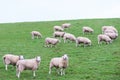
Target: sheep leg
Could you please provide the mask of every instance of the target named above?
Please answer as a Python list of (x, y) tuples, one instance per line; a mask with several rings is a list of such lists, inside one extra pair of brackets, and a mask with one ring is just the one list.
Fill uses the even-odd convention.
[(57, 73), (60, 74), (59, 69), (58, 67), (57, 69)]
[(34, 78), (36, 75), (34, 70), (33, 73)]
[(34, 39), (34, 35), (32, 35), (32, 39)]
[(50, 67), (49, 70), (49, 74), (51, 74), (51, 71), (52, 67)]
[(66, 38), (64, 38), (64, 44), (66, 42)]
[(7, 68), (8, 66), (6, 63), (5, 68), (7, 70), (9, 69)]
[(65, 75), (65, 69), (63, 69), (63, 75)]
[(20, 71), (17, 71), (17, 74), (16, 74), (19, 79), (20, 76)]
[(62, 67), (60, 70), (61, 74), (62, 77), (63, 71)]

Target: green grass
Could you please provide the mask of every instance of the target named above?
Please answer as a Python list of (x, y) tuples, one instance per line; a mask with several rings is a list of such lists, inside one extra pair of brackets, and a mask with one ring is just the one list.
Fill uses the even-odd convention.
[[(18, 55), (22, 54), (26, 58), (32, 58), (36, 56), (40, 55), (42, 59), (39, 69), (36, 72), (36, 77), (34, 78), (33, 79), (32, 72), (27, 70), (22, 72), (21, 75), (20, 80), (120, 80), (120, 39), (119, 35), (118, 37), (113, 43), (108, 45), (104, 44), (100, 45), (97, 44), (97, 35), (101, 33), (101, 27), (105, 25), (110, 25), (115, 26), (118, 31), (120, 30), (120, 18), (114, 18), (112, 19), (88, 19), (59, 21), (55, 21), (37, 22), (30, 22), (16, 23), (12, 23), (0, 24), (0, 55), (1, 59), (0, 64), (0, 80), (18, 80), (16, 76), (16, 70), (10, 66), (8, 67), (8, 71), (6, 71), (2, 60), (2, 56), (5, 54), (12, 53)], [(48, 48), (44, 47), (44, 39), (47, 37), (51, 37), (53, 32), (53, 26), (56, 25), (60, 25), (66, 22), (68, 22), (72, 24), (72, 26), (64, 31), (74, 34), (76, 37), (81, 36), (85, 36), (91, 39), (92, 43), (92, 47), (76, 47), (74, 42), (72, 43), (65, 43), (64, 45), (63, 40), (61, 43), (57, 44), (57, 46), (52, 48)], [(62, 76), (58, 75), (55, 68), (53, 68), (52, 73), (51, 75), (48, 74), (49, 70), (49, 63), (52, 57), (57, 57), (61, 56), (66, 53), (69, 57), (69, 66), (66, 70), (66, 75)], [(42, 39), (38, 39), (32, 40), (31, 37), (30, 33), (32, 30), (36, 30), (41, 32), (43, 36), (43, 38)], [(95, 32), (92, 35), (88, 34), (84, 35), (82, 33), (82, 27), (85, 26), (89, 26), (93, 28)]]

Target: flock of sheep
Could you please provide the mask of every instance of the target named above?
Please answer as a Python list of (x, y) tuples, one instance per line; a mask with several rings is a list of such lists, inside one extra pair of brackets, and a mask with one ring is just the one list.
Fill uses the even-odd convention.
[[(40, 64), (41, 60), (41, 57), (39, 56), (34, 57), (36, 58), (28, 59), (24, 59), (23, 55), (18, 55), (20, 56), (11, 54), (7, 54), (3, 56), (3, 61), (5, 65), (5, 70), (8, 70), (8, 65), (11, 65), (16, 66), (16, 75), (19, 79), (20, 75), (20, 73), (24, 70), (32, 70), (33, 72), (33, 76), (35, 77), (36, 76), (35, 72), (38, 68)], [(58, 74), (65, 75), (65, 69), (67, 68), (68, 64), (68, 58), (67, 54), (62, 55), (64, 56), (52, 58), (50, 62), (49, 70), (49, 74), (51, 74), (51, 70), (53, 67), (57, 68), (57, 70)]]
[[(65, 44), (67, 40), (74, 41), (76, 43), (76, 47), (78, 47), (81, 43), (84, 44), (84, 48), (86, 46), (90, 46), (92, 42), (91, 41), (89, 38), (80, 36), (76, 38), (73, 34), (65, 32), (64, 31), (65, 28), (68, 28), (72, 25), (69, 23), (64, 23), (66, 24), (62, 24), (62, 26), (54, 26), (53, 28), (54, 30), (53, 37), (49, 37), (45, 38), (45, 47), (54, 46), (58, 43), (62, 41), (60, 40), (63, 39)], [(41, 57), (39, 56), (34, 57), (36, 58), (30, 59), (23, 59), (25, 58), (21, 55), (17, 56), (19, 55), (7, 54), (3, 56), (3, 61), (5, 65), (5, 70), (8, 70), (8, 65), (10, 65), (10, 64), (14, 66), (16, 66), (16, 75), (19, 79), (20, 75), (20, 73), (24, 70), (31, 70), (33, 71), (33, 75), (35, 78), (35, 72), (38, 68), (41, 61)], [(54, 66), (57, 70), (58, 74), (63, 75), (65, 75), (65, 70), (68, 66), (68, 58), (67, 54), (62, 55), (64, 56), (52, 58), (49, 65), (49, 74), (51, 74), (51, 71)], [(104, 42), (105, 40), (106, 44), (112, 43), (112, 41), (118, 37), (118, 32), (116, 28), (112, 26), (103, 26), (102, 29), (102, 34), (99, 34), (97, 38), (98, 38), (98, 44), (100, 44), (103, 40)], [(42, 38), (42, 34), (40, 32), (36, 31), (32, 31), (31, 33), (32, 37), (32, 39), (37, 38)], [(89, 33), (93, 34), (94, 30), (92, 28), (88, 27), (83, 27), (83, 34), (88, 33)], [(60, 37), (59, 39), (56, 37)]]
[[(65, 44), (67, 40), (71, 41), (73, 41), (77, 44), (76, 45), (77, 48), (80, 44), (84, 44), (84, 48), (86, 46), (91, 46), (92, 43), (90, 39), (86, 37), (81, 36), (75, 37), (75, 35), (70, 33), (64, 32), (65, 27), (66, 28), (68, 28), (72, 25), (69, 23), (64, 23), (66, 24), (62, 24), (62, 26), (54, 26), (53, 28), (54, 30), (53, 37), (49, 37), (45, 38), (45, 47), (47, 47), (51, 46), (51, 47), (56, 45), (57, 43), (61, 42), (61, 39), (63, 39)], [(98, 40), (98, 44), (99, 44), (104, 41), (105, 43), (106, 41), (106, 44), (112, 43), (112, 41), (116, 39), (118, 37), (118, 33), (117, 29), (113, 26), (103, 26), (102, 29), (102, 34), (99, 34), (97, 38)], [(91, 27), (85, 26), (81, 29), (83, 30), (83, 34), (88, 33), (89, 33), (93, 34), (94, 32), (94, 31)], [(33, 31), (31, 32), (32, 36), (32, 39), (34, 39), (34, 37), (40, 38), (41, 37), (42, 37), (41, 33), (37, 31)], [(56, 37), (60, 37), (59, 39)]]

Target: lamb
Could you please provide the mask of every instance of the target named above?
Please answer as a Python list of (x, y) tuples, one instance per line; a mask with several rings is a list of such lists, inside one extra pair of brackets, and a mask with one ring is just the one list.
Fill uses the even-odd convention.
[(20, 60), (16, 63), (16, 75), (19, 79), (20, 75), (20, 73), (24, 70), (32, 70), (33, 72), (33, 76), (35, 77), (36, 76), (35, 72), (38, 68), (41, 61), (41, 60), (40, 56), (38, 56), (32, 59), (28, 59)]
[(79, 44), (83, 43), (85, 48), (86, 44), (87, 45), (91, 46), (91, 40), (89, 38), (85, 37), (77, 37), (76, 42), (76, 48)]
[(63, 31), (64, 29), (60, 26), (54, 26), (54, 31)]
[(63, 30), (64, 28), (68, 28), (72, 25), (69, 23), (66, 23), (62, 24), (62, 26)]
[(67, 39), (71, 41), (76, 41), (76, 37), (72, 34), (68, 33), (65, 33), (63, 37), (64, 41), (64, 43), (65, 43)]
[[(61, 57), (52, 58), (50, 62), (49, 70), (49, 74), (51, 74), (51, 71), (54, 66), (57, 70), (57, 71), (59, 75), (59, 71), (61, 75), (65, 75), (65, 70), (68, 66), (68, 58), (67, 54), (65, 54)], [(60, 68), (60, 72), (59, 70)]]
[(15, 66), (18, 60), (21, 60), (25, 58), (21, 55), (20, 56), (11, 54), (7, 54), (3, 56), (3, 61), (5, 65), (5, 70), (8, 70), (8, 65), (12, 65)]
[(50, 43), (52, 48), (53, 44), (54, 46), (58, 43), (60, 42), (59, 39), (47, 37), (45, 40), (45, 47), (49, 47)]
[(105, 41), (107, 45), (108, 44), (113, 42), (112, 41), (109, 36), (108, 36), (104, 34), (99, 34), (98, 37), (98, 43), (99, 45), (101, 41)]
[(93, 33), (95, 31), (91, 28), (86, 26), (82, 28), (83, 32), (83, 34), (86, 33)]
[(118, 36), (118, 34), (116, 33), (105, 33), (105, 35), (109, 36), (112, 40), (117, 38)]
[(118, 33), (117, 29), (113, 26), (103, 26), (102, 28), (102, 32), (103, 34), (105, 30), (110, 29), (108, 30), (112, 30), (116, 33)]
[(40, 32), (36, 31), (32, 31), (31, 33), (32, 37), (33, 40), (36, 36), (38, 38), (36, 39), (41, 38), (42, 38), (42, 34)]

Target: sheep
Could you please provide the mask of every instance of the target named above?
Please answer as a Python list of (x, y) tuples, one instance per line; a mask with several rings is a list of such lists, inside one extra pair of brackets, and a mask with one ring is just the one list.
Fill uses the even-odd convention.
[(32, 39), (34, 39), (36, 35), (37, 39), (39, 38), (42, 38), (42, 34), (40, 32), (36, 31), (32, 31), (31, 34), (32, 35)]
[(84, 35), (85, 32), (92, 33), (95, 31), (91, 28), (86, 26), (82, 28), (83, 32)]
[(91, 46), (91, 40), (89, 38), (85, 37), (77, 37), (76, 40), (76, 48), (79, 44), (83, 43), (85, 48), (86, 44), (87, 45)]
[(18, 60), (20, 60), (24, 59), (23, 55), (18, 56), (18, 55), (9, 54), (5, 54), (3, 57), (3, 62), (5, 65), (5, 70), (8, 70), (8, 65), (12, 65), (15, 66)]
[[(51, 74), (51, 71), (54, 66), (57, 70), (57, 71), (59, 75), (59, 71), (61, 75), (65, 75), (65, 70), (68, 66), (68, 58), (67, 54), (65, 54), (61, 57), (56, 57), (51, 59), (49, 67), (49, 74)], [(60, 68), (60, 72), (59, 70)]]
[(109, 36), (112, 40), (117, 38), (118, 36), (118, 34), (116, 33), (105, 33), (105, 35)]
[(113, 42), (112, 41), (109, 36), (108, 36), (104, 34), (99, 34), (97, 38), (98, 38), (98, 43), (99, 45), (101, 41), (105, 41), (107, 45), (108, 44)]
[[(62, 38), (64, 36), (65, 32), (61, 32), (57, 31), (53, 33), (53, 37), (55, 38), (58, 37)], [(61, 40), (60, 39), (60, 41), (61, 41)]]
[(68, 33), (65, 33), (63, 37), (64, 41), (64, 44), (68, 38), (70, 41), (76, 41), (76, 37), (72, 34)]
[(63, 31), (64, 29), (60, 26), (54, 26), (54, 31)]
[(72, 25), (69, 23), (66, 23), (62, 24), (62, 26), (63, 30), (64, 28), (68, 28)]
[(20, 75), (20, 73), (24, 70), (32, 70), (33, 72), (33, 76), (35, 77), (36, 76), (35, 72), (38, 68), (41, 61), (41, 60), (40, 56), (38, 56), (32, 59), (28, 59), (20, 60), (16, 63), (16, 75), (19, 79)]
[(51, 48), (53, 44), (54, 46), (58, 43), (60, 42), (59, 39), (47, 37), (45, 40), (45, 47), (49, 47), (50, 43), (51, 44)]
[(68, 28), (72, 25), (69, 23), (66, 23), (62, 24), (62, 26), (63, 30), (64, 28)]
[(113, 26), (103, 26), (102, 28), (102, 32), (103, 34), (105, 30), (110, 29), (108, 30), (112, 30), (116, 33), (118, 33), (117, 29)]

